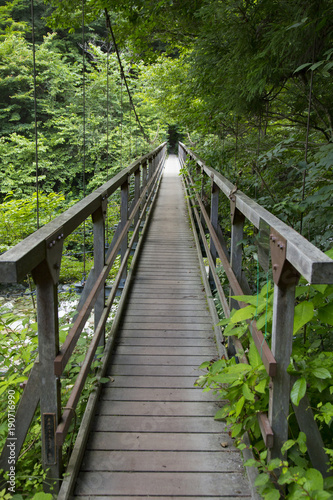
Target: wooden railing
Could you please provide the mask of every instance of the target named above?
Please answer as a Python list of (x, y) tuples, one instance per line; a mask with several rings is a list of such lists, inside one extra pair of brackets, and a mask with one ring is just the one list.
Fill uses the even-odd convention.
[[(11, 442), (15, 439), (15, 460), (17, 460), (39, 402), (42, 428), (42, 464), (50, 479), (58, 479), (55, 486), (57, 490), (62, 473), (62, 447), (92, 363), (98, 346), (105, 344), (105, 327), (120, 281), (126, 279), (129, 268), (128, 259), (139, 237), (140, 230), (148, 218), (162, 171), (166, 155), (166, 142), (150, 153), (137, 160), (106, 183), (55, 219), (31, 235), (0, 257), (0, 283), (19, 283), (31, 272), (35, 281), (37, 293), (38, 359), (33, 367), (16, 412), (15, 438), (9, 434), (7, 442)], [(64, 240), (84, 221), (92, 215), (93, 224), (93, 244), (94, 266), (87, 279), (78, 308), (78, 313), (63, 345), (59, 347), (58, 304), (58, 284)], [(93, 308), (94, 314), (95, 330), (83, 363), (63, 412), (61, 404), (61, 377)], [(105, 252), (105, 220), (107, 212), (108, 198), (118, 190), (121, 191), (120, 221), (106, 253)], [(121, 256), (121, 264), (106, 303), (105, 292), (105, 283), (119, 252)], [(6, 443), (2, 451), (0, 462), (0, 469), (9, 470), (9, 448)], [(134, 186), (131, 200), (128, 194), (132, 179)], [(132, 236), (128, 242), (130, 231)]]
[[(189, 149), (183, 144), (179, 143), (179, 157), (182, 168), (186, 165), (183, 175), (192, 208), (192, 214), (208, 259), (210, 276), (214, 283), (226, 317), (229, 318), (231, 307), (238, 308), (244, 307), (248, 304), (233, 299), (227, 300), (216, 269), (216, 258), (219, 257), (230, 285), (232, 295), (242, 295), (250, 293), (248, 284), (242, 267), (243, 253), (244, 224), (246, 220), (266, 235), (267, 266), (270, 253), (274, 286), (273, 318), (270, 348), (262, 332), (257, 329), (255, 321), (251, 322), (251, 334), (267, 372), (271, 378), (268, 415), (259, 413), (258, 418), (263, 438), (267, 448), (269, 458), (281, 457), (281, 446), (288, 438), (288, 420), (290, 400), (290, 377), (287, 372), (292, 350), (295, 301), (295, 288), (301, 274), (311, 284), (333, 284), (333, 261), (298, 233), (247, 196), (217, 171), (207, 166)], [(294, 408), (300, 429), (306, 433), (308, 450), (313, 466), (317, 468), (326, 476), (328, 459), (323, 448), (323, 442), (306, 396), (299, 406)], [(231, 244), (228, 248), (218, 221), (220, 194), (227, 198), (231, 215)], [(240, 353), (243, 362), (247, 362), (239, 339), (233, 338), (236, 351)], [(208, 180), (211, 184), (210, 200), (204, 200), (204, 187)], [(201, 186), (194, 186), (194, 177), (198, 179)], [(210, 237), (210, 245), (206, 238), (207, 232)]]

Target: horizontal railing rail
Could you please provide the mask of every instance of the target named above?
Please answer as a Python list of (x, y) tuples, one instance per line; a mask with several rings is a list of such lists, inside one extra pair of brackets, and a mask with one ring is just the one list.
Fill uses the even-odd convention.
[[(288, 420), (290, 400), (290, 377), (287, 371), (292, 350), (295, 301), (295, 288), (301, 274), (311, 284), (333, 284), (333, 261), (301, 235), (247, 196), (217, 171), (209, 167), (186, 146), (180, 142), (179, 147), (179, 158), (183, 171), (183, 176), (192, 209), (192, 215), (201, 237), (201, 242), (208, 260), (210, 277), (215, 287), (226, 318), (230, 317), (230, 308), (241, 308), (247, 306), (246, 301), (232, 299), (228, 301), (220, 281), (216, 267), (217, 256), (219, 258), (230, 285), (230, 295), (240, 296), (248, 294), (250, 290), (242, 267), (243, 253), (244, 225), (246, 220), (266, 235), (267, 266), (270, 254), (274, 287), (273, 316), (272, 324), (271, 347), (267, 343), (264, 335), (256, 326), (256, 321), (248, 322), (253, 339), (270, 379), (269, 409), (268, 414), (259, 413), (258, 418), (263, 438), (267, 448), (269, 458), (281, 457), (281, 449), (288, 436)], [(294, 408), (300, 429), (308, 435), (308, 451), (312, 462), (326, 477), (328, 458), (325, 453), (322, 439), (316, 423), (303, 404), (298, 408)], [(231, 225), (231, 235), (230, 252), (227, 246), (218, 219), (220, 193), (226, 197), (230, 203)], [(209, 202), (210, 214), (208, 214), (203, 198), (205, 184), (208, 179), (211, 185), (211, 193)], [(239, 339), (232, 337), (235, 349), (243, 363), (248, 362)], [(193, 178), (197, 173), (200, 177), (201, 193)], [(207, 232), (210, 237), (210, 245), (206, 238)]]
[[(147, 223), (162, 172), (166, 155), (166, 142), (152, 152), (140, 158), (96, 190), (52, 221), (0, 256), (0, 283), (19, 283), (31, 272), (36, 285), (37, 297), (38, 350), (38, 357), (31, 371), (16, 412), (15, 443), (15, 462), (18, 457), (39, 402), (40, 404), (42, 431), (42, 465), (47, 472), (48, 482), (56, 480), (54, 488), (58, 489), (62, 474), (62, 448), (83, 389), (99, 346), (105, 346), (105, 327), (120, 284), (128, 278), (129, 261), (143, 228), (143, 224)], [(78, 312), (62, 346), (59, 345), (58, 286), (64, 240), (91, 215), (93, 223), (93, 245), (94, 265), (86, 281), (78, 307)], [(80, 370), (64, 408), (61, 403), (61, 377), (67, 364), (70, 360), (85, 325), (94, 309), (95, 329)], [(106, 253), (105, 251), (105, 230), (108, 199), (120, 189), (120, 221)], [(121, 257), (121, 263), (107, 300), (105, 296), (106, 281), (119, 253)], [(0, 469), (9, 470), (9, 449), (6, 442), (0, 458)], [(13, 436), (9, 433), (7, 442), (13, 442)]]

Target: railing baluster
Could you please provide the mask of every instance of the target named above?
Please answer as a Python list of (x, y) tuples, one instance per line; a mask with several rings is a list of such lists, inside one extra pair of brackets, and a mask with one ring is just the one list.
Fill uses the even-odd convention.
[[(129, 189), (129, 183), (127, 179), (121, 186), (121, 226), (124, 227), (128, 219), (128, 211)], [(121, 260), (122, 262), (128, 247), (128, 236), (122, 243), (120, 248)], [(127, 274), (127, 268), (125, 268), (121, 276), (122, 280), (126, 280)]]
[[(244, 234), (244, 227), (245, 217), (236, 207), (234, 198), (230, 200), (232, 224), (231, 229), (231, 239), (230, 260), (230, 264), (236, 277), (238, 282), (242, 285), (242, 262), (243, 246), (240, 242), (243, 240)], [(239, 309), (239, 305), (235, 299), (230, 298), (229, 304), (231, 308)], [(231, 287), (230, 292), (235, 295), (235, 292)]]
[[(135, 190), (134, 197), (135, 203), (137, 202), (140, 196), (140, 188), (141, 174), (141, 170), (139, 166), (135, 173)], [(140, 211), (138, 211), (134, 218), (134, 226), (135, 228), (137, 224), (140, 216)], [(137, 243), (139, 236), (139, 232), (138, 232), (135, 238), (134, 242)]]
[[(217, 186), (212, 179), (211, 188), (211, 203), (210, 218), (213, 228), (217, 233), (218, 223), (218, 218), (219, 196), (219, 190)], [(210, 252), (212, 256), (215, 268), (216, 266), (217, 251), (211, 236), (210, 239)], [(215, 283), (211, 268), (210, 268), (209, 276), (209, 280), (211, 285)]]
[(288, 438), (288, 421), (290, 398), (290, 375), (286, 372), (290, 362), (290, 358), (292, 350), (295, 292), (296, 284), (280, 284), (279, 286), (275, 284), (274, 289), (273, 315), (272, 336), (272, 353), (277, 363), (277, 369), (276, 376), (271, 380), (270, 387), (269, 419), (274, 435), (274, 442), (273, 446), (269, 451), (269, 459), (281, 457), (281, 447)]
[(47, 471), (47, 479), (45, 483), (45, 489), (49, 490), (50, 486), (50, 482), (54, 484), (55, 490), (58, 491), (62, 468), (62, 448), (56, 445), (55, 434), (61, 415), (61, 390), (60, 379), (55, 376), (53, 369), (54, 360), (59, 351), (58, 303), (57, 285), (55, 283), (47, 262), (43, 261), (33, 272), (34, 280), (36, 284), (37, 298), (38, 337), (39, 355), (40, 397), (40, 403), (42, 434), (42, 459), (43, 469)]
[[(106, 194), (102, 196), (101, 207), (92, 214), (94, 241), (94, 265), (95, 275), (98, 276), (102, 271), (105, 264), (105, 219), (107, 207), (107, 197)], [(94, 307), (94, 325), (96, 329), (104, 310), (105, 304), (105, 283), (103, 288), (100, 292)], [(100, 346), (104, 346), (105, 342), (105, 332), (103, 332), (100, 341)]]
[(148, 161), (148, 178), (149, 180), (152, 176), (153, 172), (154, 158), (152, 157), (150, 157)]

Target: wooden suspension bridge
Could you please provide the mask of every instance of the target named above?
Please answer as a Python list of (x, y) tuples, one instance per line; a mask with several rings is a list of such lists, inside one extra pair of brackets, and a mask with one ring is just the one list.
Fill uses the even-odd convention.
[[(239, 451), (235, 448), (224, 423), (213, 420), (214, 414), (224, 402), (194, 386), (202, 362), (227, 355), (210, 289), (212, 281), (226, 316), (230, 315), (230, 307), (244, 307), (243, 302), (227, 301), (216, 270), (216, 259), (220, 259), (234, 295), (248, 293), (248, 287), (242, 267), (242, 244), (245, 219), (268, 236), (261, 251), (271, 255), (274, 284), (272, 343), (270, 348), (261, 332), (252, 324), (252, 336), (271, 379), (269, 413), (258, 415), (261, 431), (271, 458), (279, 456), (282, 444), (288, 439), (288, 421), (290, 398), (290, 380), (287, 370), (291, 353), (296, 282), (301, 274), (309, 283), (333, 283), (333, 262), (304, 238), (246, 196), (215, 170), (208, 167), (183, 144), (179, 144), (179, 158), (171, 156), (166, 160), (166, 143), (140, 158), (90, 195), (0, 257), (1, 282), (19, 282), (31, 271), (37, 290), (39, 356), (33, 367), (16, 412), (15, 459), (19, 454), (39, 403), (42, 426), (42, 462), (50, 480), (55, 482), (59, 499), (72, 498), (120, 499), (139, 498), (204, 498), (208, 499), (257, 498), (250, 471), (246, 474)], [(59, 346), (58, 303), (57, 287), (64, 239), (91, 215), (94, 229), (94, 266), (86, 282), (78, 308), (78, 313), (63, 345)], [(62, 466), (62, 448), (98, 347), (104, 348), (99, 377), (108, 377), (110, 382), (97, 385), (90, 395), (65, 476)], [(94, 309), (95, 332), (65, 408), (60, 403), (61, 378), (88, 318)], [(319, 431), (305, 397), (295, 411), (300, 429), (307, 433), (309, 454), (313, 465), (326, 475), (326, 457)], [(121, 193), (121, 217), (111, 243), (105, 253), (105, 220), (108, 200), (119, 189)], [(227, 248), (218, 216), (222, 194), (231, 208), (231, 247)], [(105, 282), (120, 252), (121, 264), (109, 296), (105, 297)], [(116, 315), (108, 332), (106, 325), (120, 283), (124, 284)], [(208, 179), (211, 187), (209, 209), (203, 204), (204, 182)], [(8, 470), (9, 447), (5, 445), (0, 460), (0, 469)], [(200, 172), (202, 180), (201, 194), (192, 190), (194, 173)], [(182, 180), (178, 170), (189, 158), (192, 166)], [(234, 339), (235, 352), (246, 362), (238, 341)], [(202, 260), (202, 250), (209, 262), (209, 275)], [(184, 197), (184, 186), (190, 196)]]

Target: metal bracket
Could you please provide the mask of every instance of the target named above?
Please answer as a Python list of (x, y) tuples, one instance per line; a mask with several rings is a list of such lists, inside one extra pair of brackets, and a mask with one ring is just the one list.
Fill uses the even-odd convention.
[(63, 227), (61, 227), (45, 240), (46, 248), (46, 262), (55, 285), (59, 280), (61, 262), (64, 238)]
[(105, 221), (107, 213), (108, 199), (108, 195), (106, 190), (101, 196), (101, 205), (103, 216), (104, 221)]
[(300, 277), (300, 275), (296, 269), (290, 264), (286, 257), (287, 247), (287, 240), (271, 227), (270, 230), (270, 244), (271, 256), (273, 271), (273, 279), (275, 284), (279, 286), (284, 285), (292, 285), (297, 283)]

